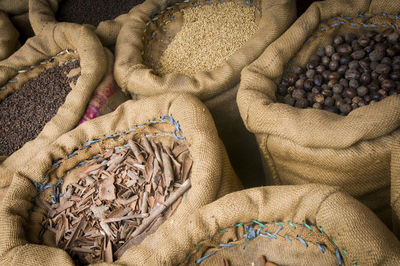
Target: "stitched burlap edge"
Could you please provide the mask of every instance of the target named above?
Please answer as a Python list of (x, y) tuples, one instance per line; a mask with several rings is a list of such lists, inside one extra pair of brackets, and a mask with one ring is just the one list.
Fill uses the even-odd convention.
[[(400, 135), (400, 95), (390, 96), (377, 103), (354, 110), (348, 116), (342, 116), (321, 110), (296, 108), (276, 101), (276, 88), (289, 62), (304, 66), (310, 56), (318, 46), (323, 46), (332, 41), (333, 35), (352, 30), (360, 31), (365, 27), (361, 21), (373, 30), (382, 31), (390, 24), (398, 25), (398, 20), (395, 15), (400, 9), (400, 1), (375, 1), (368, 0), (346, 1), (342, 0), (336, 1), (329, 0), (314, 3), (282, 36), (269, 46), (257, 60), (243, 70), (237, 100), (242, 118), (248, 130), (256, 135), (266, 163), (272, 174), (275, 184), (293, 184), (318, 183), (340, 186), (347, 192), (361, 200), (376, 211), (389, 206), (389, 174), (390, 148), (395, 137)], [(335, 19), (344, 22), (335, 24)], [(358, 15), (364, 13), (365, 19)], [(357, 22), (355, 26), (350, 23)]]
[[(251, 39), (240, 49), (231, 56), (228, 60), (215, 70), (208, 72), (198, 72), (192, 77), (176, 73), (171, 73), (164, 76), (159, 76), (155, 74), (153, 70), (143, 63), (142, 52), (144, 44), (142, 39), (146, 25), (152, 15), (162, 7), (167, 7), (168, 1), (162, 0), (147, 0), (143, 4), (139, 5), (135, 11), (131, 13), (129, 20), (124, 24), (118, 36), (116, 47), (116, 54), (115, 75), (117, 83), (125, 90), (129, 91), (133, 97), (138, 94), (148, 96), (171, 92), (188, 92), (194, 94), (203, 100), (210, 98), (233, 87), (239, 82), (241, 70), (259, 56), (263, 50), (285, 30), (286, 30), (295, 17), (295, 2), (291, 0), (282, 0), (278, 1), (266, 0), (261, 0), (262, 16), (259, 23), (259, 29)], [(175, 3), (171, 0), (171, 4)]]
[[(279, 186), (263, 187), (244, 190), (232, 193), (196, 211), (181, 222), (179, 227), (169, 227), (172, 229), (160, 232), (155, 238), (147, 239), (136, 249), (132, 249), (125, 253), (121, 260), (122, 264), (147, 265), (174, 265), (185, 262), (190, 255), (200, 248), (200, 243), (219, 233), (226, 228), (239, 223), (246, 223), (252, 220), (269, 223), (265, 228), (280, 225), (284, 228), (296, 225), (313, 224), (313, 231), (323, 229), (324, 234), (333, 240), (340, 253), (345, 265), (392, 265), (400, 263), (400, 243), (382, 222), (365, 206), (338, 188), (315, 184), (294, 186)], [(270, 243), (271, 250), (263, 250), (268, 258), (274, 258), (273, 262), (279, 265), (307, 265), (306, 256), (300, 255), (307, 250), (300, 241), (293, 236), (290, 243), (283, 234), (277, 234), (278, 240), (285, 241), (289, 247), (286, 252), (291, 254), (290, 247), (294, 248), (293, 253), (298, 254), (291, 263), (283, 263), (290, 254), (277, 259), (272, 252), (275, 239), (264, 239)], [(221, 258), (217, 252), (204, 261), (206, 265), (220, 264)], [(257, 249), (257, 244), (252, 245), (252, 239), (244, 251), (241, 247), (239, 252), (245, 252), (250, 249)], [(309, 243), (308, 249), (316, 248), (315, 243)], [(234, 258), (224, 257), (229, 260), (234, 264)], [(161, 240), (168, 238), (168, 242)], [(174, 233), (169, 235), (173, 228)], [(327, 255), (320, 252), (321, 256)]]
[[(32, 141), (28, 142), (20, 149), (7, 158), (3, 157), (0, 166), (0, 188), (9, 185), (14, 172), (21, 166), (25, 165), (31, 158), (35, 154), (45, 146), (54, 140), (62, 134), (77, 126), (84, 112), (92, 94), (106, 71), (107, 61), (104, 49), (97, 37), (91, 30), (84, 26), (60, 23), (56, 25), (47, 27), (41, 34), (32, 38), (22, 47), (10, 57), (0, 62), (0, 84), (4, 85), (22, 70), (29, 70), (31, 66), (38, 65), (42, 62), (47, 60), (61, 52), (65, 53), (66, 49), (76, 50), (79, 55), (81, 71), (81, 74), (77, 81), (76, 85), (67, 96), (64, 103), (58, 110), (56, 114), (45, 126), (37, 138)], [(2, 97), (6, 96), (14, 90), (5, 88), (2, 92)], [(26, 82), (22, 80), (18, 82)]]
[[(37, 240), (40, 227), (40, 220), (44, 218), (43, 211), (39, 208), (35, 208), (30, 216), (29, 211), (33, 206), (33, 197), (38, 194), (32, 182), (41, 182), (44, 176), (49, 169), (56, 167), (49, 175), (51, 185), (57, 183), (57, 178), (62, 176), (81, 161), (87, 159), (100, 152), (104, 152), (102, 143), (106, 141), (106, 136), (120, 133), (132, 128), (140, 128), (144, 125), (153, 125), (156, 130), (158, 125), (152, 122), (165, 115), (171, 116), (180, 125), (180, 129), (191, 146), (190, 150), (193, 161), (191, 176), (191, 187), (186, 199), (180, 205), (176, 211), (154, 234), (147, 237), (150, 241), (158, 239), (157, 234), (166, 235), (165, 230), (173, 229), (170, 234), (180, 227), (182, 220), (195, 210), (230, 192), (238, 190), (241, 186), (229, 163), (223, 146), (219, 138), (210, 114), (202, 103), (193, 96), (184, 94), (167, 94), (136, 101), (129, 101), (123, 104), (114, 112), (84, 123), (75, 129), (61, 136), (51, 144), (42, 148), (35, 158), (17, 172), (0, 208), (0, 257), (2, 265), (54, 265), (55, 263), (63, 265), (73, 265), (72, 260), (66, 252), (55, 248), (28, 242), (27, 238)], [(76, 150), (89, 140), (101, 140), (95, 143), (91, 142), (90, 147), (80, 150)], [(54, 162), (61, 158), (65, 158), (60, 165), (54, 166)], [(47, 199), (51, 191), (46, 191), (44, 195)], [(116, 139), (114, 145), (122, 144)], [(153, 129), (152, 134), (159, 132)], [(77, 152), (75, 156), (67, 156)], [(169, 241), (163, 237), (163, 241)]]

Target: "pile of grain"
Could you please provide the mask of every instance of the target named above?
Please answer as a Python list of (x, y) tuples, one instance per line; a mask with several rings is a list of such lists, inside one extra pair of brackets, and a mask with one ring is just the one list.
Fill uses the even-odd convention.
[(164, 75), (168, 73), (176, 72), (191, 76), (200, 71), (211, 71), (219, 66), (233, 54), (243, 46), (257, 30), (258, 26), (255, 22), (256, 7), (242, 6), (234, 2), (219, 3), (183, 9), (184, 23), (181, 30), (174, 38), (162, 55), (160, 61), (161, 68), (156, 70), (159, 74)]

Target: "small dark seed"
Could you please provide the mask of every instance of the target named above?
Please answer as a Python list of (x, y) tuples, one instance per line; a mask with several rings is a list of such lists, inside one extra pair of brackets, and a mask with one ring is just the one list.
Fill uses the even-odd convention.
[(357, 95), (361, 97), (365, 97), (363, 96), (367, 95), (368, 91), (368, 88), (364, 86), (361, 86), (357, 88)]
[(357, 94), (355, 90), (356, 89), (350, 88), (346, 88), (344, 91), (344, 95), (349, 98), (351, 99), (355, 97)]

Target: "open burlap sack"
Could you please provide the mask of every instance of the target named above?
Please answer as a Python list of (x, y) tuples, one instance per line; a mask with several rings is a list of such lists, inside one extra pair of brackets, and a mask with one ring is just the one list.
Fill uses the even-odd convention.
[(72, 85), (72, 89), (66, 98), (64, 103), (58, 110), (56, 114), (45, 126), (36, 139), (26, 143), (23, 147), (8, 157), (0, 156), (0, 187), (4, 187), (10, 184), (14, 171), (27, 163), (38, 151), (64, 133), (77, 126), (82, 117), (93, 92), (97, 87), (107, 68), (107, 60), (104, 48), (96, 36), (91, 30), (84, 26), (68, 24), (58, 24), (37, 36), (27, 41), (28, 42), (9, 58), (0, 62), (0, 82), (1, 86), (0, 95), (0, 101), (20, 88), (25, 82), (38, 76), (38, 74), (49, 68), (56, 66), (68, 61), (80, 59), (80, 75), (77, 81), (76, 85)]
[[(289, 0), (283, 0), (277, 1), (265, 0), (250, 2), (261, 9), (261, 16), (257, 17), (259, 29), (247, 43), (219, 67), (209, 72), (198, 72), (192, 77), (177, 73), (171, 73), (160, 77), (146, 62), (147, 52), (143, 51), (151, 46), (145, 43), (151, 44), (155, 57), (160, 56), (175, 35), (182, 28), (183, 18), (171, 20), (169, 16), (171, 10), (185, 8), (196, 4), (192, 1), (178, 1), (148, 0), (136, 8), (132, 13), (129, 21), (125, 23), (118, 37), (116, 48), (116, 59), (115, 72), (116, 80), (123, 90), (130, 92), (133, 98), (141, 98), (168, 92), (189, 92), (200, 98), (210, 110), (214, 118), (219, 134), (225, 145), (234, 168), (246, 186), (258, 184), (259, 186), (263, 175), (262, 164), (254, 135), (247, 132), (240, 117), (236, 102), (237, 85), (239, 81), (241, 70), (259, 56), (263, 50), (285, 30), (295, 18), (295, 1)], [(154, 25), (162, 27), (166, 19), (168, 23), (165, 34), (153, 27)], [(161, 36), (159, 43), (152, 43), (153, 32)], [(196, 1), (197, 4), (206, 5), (210, 3), (206, 1)]]
[(397, 236), (400, 240), (400, 138), (394, 142), (391, 157), (391, 185), (390, 189), (391, 197), (392, 219), (393, 225), (393, 231)]
[(292, 184), (321, 183), (340, 187), (360, 200), (375, 211), (389, 223), (390, 217), (389, 203), (390, 199), (389, 187), (390, 181), (390, 151), (393, 139), (400, 134), (400, 96), (390, 96), (375, 104), (366, 106), (353, 111), (347, 117), (315, 109), (299, 109), (276, 101), (276, 89), (290, 61), (303, 67), (318, 47), (323, 47), (332, 41), (333, 37), (353, 30), (359, 34), (364, 28), (382, 31), (391, 25), (400, 25), (395, 15), (400, 9), (400, 1), (372, 1), (368, 0), (348, 1), (327, 1), (314, 3), (283, 35), (267, 48), (261, 56), (242, 72), (242, 77), (237, 99), (242, 119), (248, 129), (256, 135), (266, 165), (271, 171), (275, 184)]
[[(43, 182), (43, 177), (48, 173), (48, 184), (56, 185), (60, 179), (71, 169), (80, 163), (100, 153), (104, 153), (106, 148), (116, 147), (126, 143), (134, 134), (154, 138), (161, 141), (165, 138), (178, 137), (186, 137), (182, 141), (189, 145), (193, 163), (191, 174), (191, 187), (188, 192), (187, 198), (181, 203), (176, 211), (159, 229), (163, 231), (167, 228), (174, 228), (169, 233), (174, 234), (183, 219), (195, 210), (230, 192), (238, 190), (241, 186), (231, 167), (222, 143), (219, 139), (211, 116), (202, 103), (193, 96), (185, 94), (166, 94), (138, 101), (129, 101), (123, 104), (114, 112), (84, 123), (75, 129), (61, 136), (49, 146), (40, 146), (42, 150), (24, 167), (17, 172), (0, 208), (0, 261), (2, 265), (52, 265), (56, 264), (65, 265), (73, 265), (72, 261), (68, 254), (63, 250), (41, 244), (40, 240), (41, 222), (46, 216), (46, 211), (42, 207), (34, 206), (33, 198), (39, 192), (35, 189), (34, 182)], [(54, 190), (48, 189), (40, 195), (47, 201)], [(169, 116), (170, 120), (162, 120), (162, 116)], [(154, 239), (158, 231), (147, 238)], [(171, 124), (171, 120), (178, 124)]]
[[(62, 0), (29, 0), (29, 18), (33, 29), (36, 34), (42, 32), (46, 25), (51, 25), (57, 23), (56, 17), (56, 13)], [(114, 19), (100, 22), (97, 26), (89, 25), (87, 23), (87, 26), (94, 30), (103, 44), (106, 46), (111, 46), (115, 45), (116, 40), (120, 30), (123, 24), (127, 21), (129, 17), (129, 13), (134, 12), (134, 6), (128, 14), (122, 14)]]
[[(365, 206), (337, 187), (315, 184), (308, 185), (263, 187), (244, 190), (232, 193), (194, 212), (190, 216), (176, 224), (163, 228), (154, 237), (146, 239), (139, 248), (127, 251), (120, 260), (122, 265), (192, 265), (201, 261), (200, 265), (272, 265), (258, 262), (261, 255), (274, 265), (398, 265), (400, 261), (400, 243), (385, 225)], [(222, 264), (223, 259), (228, 260), (230, 264)]]

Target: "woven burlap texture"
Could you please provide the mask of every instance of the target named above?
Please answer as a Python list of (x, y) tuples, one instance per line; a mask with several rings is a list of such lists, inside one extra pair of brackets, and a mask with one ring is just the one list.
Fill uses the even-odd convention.
[[(28, 80), (37, 76), (36, 69), (43, 67), (42, 63), (62, 52), (66, 54), (66, 48), (70, 51), (76, 50), (80, 60), (81, 74), (76, 84), (66, 98), (64, 103), (58, 110), (56, 114), (45, 126), (37, 138), (32, 141), (28, 142), (20, 149), (7, 158), (3, 156), (0, 159), (0, 188), (10, 184), (14, 171), (31, 160), (32, 156), (48, 144), (64, 133), (77, 126), (84, 112), (92, 94), (105, 73), (107, 66), (107, 60), (105, 51), (97, 37), (91, 30), (84, 26), (61, 23), (48, 28), (39, 35), (32, 38), (22, 47), (10, 57), (0, 62), (0, 85), (7, 87), (0, 92), (0, 99), (3, 99), (21, 86)], [(18, 70), (30, 70), (24, 73), (18, 74)], [(16, 80), (16, 83), (10, 83), (9, 80)], [(31, 71), (31, 66), (35, 66)]]
[[(9, 40), (9, 43), (5, 43), (10, 51), (9, 55), (19, 47), (18, 37), (23, 38), (22, 39), (33, 36), (33, 33), (29, 21), (28, 13), (29, 7), (29, 0), (21, 0), (17, 1), (13, 0), (2, 0), (0, 3), (0, 11), (1, 11), (7, 14), (7, 21), (6, 23), (1, 13), (0, 18), (1, 16), (0, 29), (1, 33), (0, 38), (0, 43), (6, 40)], [(2, 44), (0, 44), (0, 60), (4, 59), (3, 55), (1, 51), (3, 48)], [(16, 34), (17, 31), (20, 34)]]
[[(393, 14), (400, 10), (400, 1), (372, 1), (368, 0), (346, 1), (329, 1), (315, 2), (283, 35), (267, 48), (257, 60), (243, 71), (237, 99), (242, 119), (249, 131), (253, 132), (256, 136), (266, 164), (271, 170), (275, 184), (291, 184), (322, 183), (341, 187), (347, 192), (361, 200), (368, 206), (375, 210), (383, 211), (382, 206), (389, 207), (390, 161), (390, 150), (394, 137), (400, 135), (400, 96), (391, 96), (375, 104), (357, 109), (346, 116), (342, 116), (324, 111), (312, 109), (300, 109), (276, 102), (276, 88), (280, 81), (289, 61), (289, 60), (304, 67), (310, 55), (318, 48), (330, 43), (335, 35), (351, 31), (362, 32), (364, 23), (368, 25), (374, 22), (377, 26), (371, 29), (379, 31), (386, 29), (382, 24), (395, 25), (399, 23)], [(333, 16), (345, 23), (330, 27), (324, 20), (334, 25)], [(361, 12), (366, 18), (357, 17)], [(350, 19), (357, 26), (349, 25)], [(346, 21), (345, 16), (353, 17)], [(386, 16), (381, 12), (387, 12)]]
[[(240, 191), (232, 193), (198, 210), (194, 210), (190, 217), (180, 221), (179, 226), (174, 225), (151, 239), (146, 239), (139, 248), (128, 250), (120, 260), (123, 265), (133, 264), (138, 265), (176, 265), (186, 261), (189, 254), (196, 258), (194, 253), (205, 240), (210, 239), (225, 229), (239, 223), (246, 223), (254, 219), (258, 221), (271, 223), (265, 228), (275, 226), (274, 221), (283, 226), (282, 232), (287, 227), (291, 228), (290, 223), (299, 225), (297, 229), (305, 223), (312, 224), (318, 228), (322, 228), (325, 235), (334, 240), (341, 253), (345, 265), (396, 265), (400, 263), (400, 243), (389, 230), (369, 209), (339, 188), (316, 184), (307, 185), (259, 187)], [(259, 259), (245, 255), (248, 253), (265, 255), (267, 259), (279, 265), (310, 265), (309, 259), (313, 258), (315, 263), (311, 265), (337, 265), (336, 255), (329, 252), (322, 253), (316, 246), (318, 239), (314, 243), (310, 241), (307, 248), (294, 237), (289, 242), (283, 234), (278, 234), (277, 239), (267, 239), (259, 236), (259, 243), (255, 239), (248, 242), (245, 250), (241, 244), (239, 248), (231, 247), (223, 248), (225, 252), (218, 251), (204, 261), (201, 265), (220, 265), (222, 257), (228, 259), (232, 265), (251, 265), (251, 261)], [(302, 237), (306, 233), (309, 229), (305, 228), (304, 232), (298, 234)], [(346, 254), (342, 253), (345, 248)], [(244, 263), (243, 257), (247, 259)]]
[(393, 227), (393, 231), (397, 236), (400, 240), (400, 138), (395, 143), (392, 150), (391, 159), (391, 201), (392, 215)]
[[(46, 25), (50, 25), (58, 23), (55, 16), (59, 6), (59, 3), (63, 0), (29, 0), (29, 18), (33, 29), (36, 34), (39, 34), (44, 29)], [(123, 24), (127, 21), (129, 17), (129, 13), (134, 12), (135, 6), (127, 14), (123, 14), (111, 20), (102, 21), (96, 26), (85, 24), (90, 28), (95, 31), (102, 43), (106, 46), (110, 46), (115, 45), (116, 40), (120, 30)]]
[(9, 56), (18, 48), (19, 44), (18, 40), (19, 34), (10, 20), (7, 14), (4, 12), (0, 10), (0, 60), (2, 60), (8, 57)]
[(292, 22), (295, 17), (295, 10), (294, 1), (290, 0), (282, 0), (278, 1), (266, 0), (261, 1), (262, 12), (262, 16), (259, 22), (259, 29), (251, 39), (239, 50), (235, 53), (224, 63), (216, 69), (210, 72), (200, 72), (191, 77), (181, 74), (171, 73), (161, 77), (155, 74), (153, 70), (143, 63), (143, 59), (141, 53), (144, 48), (144, 44), (142, 40), (145, 32), (146, 23), (150, 20), (150, 16), (162, 6), (166, 7), (168, 1), (160, 0), (147, 0), (143, 4), (139, 5), (135, 11), (131, 13), (130, 19), (124, 24), (118, 36), (116, 47), (116, 55), (115, 74), (117, 83), (124, 89), (130, 92), (133, 98), (136, 94), (148, 96), (169, 92), (189, 92), (194, 94), (203, 100), (208, 99), (219, 94), (224, 91), (232, 88), (239, 82), (240, 72), (243, 68), (259, 56), (266, 46), (278, 37)]
[[(37, 194), (33, 182), (40, 182), (47, 171), (51, 168), (53, 161), (59, 158), (65, 158), (88, 140), (97, 139), (102, 139), (107, 135), (125, 131), (138, 125), (143, 125), (155, 120), (159, 120), (161, 116), (168, 115), (173, 117), (179, 124), (182, 131), (191, 147), (190, 151), (193, 161), (191, 176), (191, 182), (192, 186), (185, 200), (180, 205), (173, 216), (162, 225), (156, 233), (147, 237), (148, 241), (160, 240), (158, 233), (164, 237), (179, 228), (182, 220), (195, 210), (231, 192), (238, 190), (241, 186), (231, 167), (224, 148), (219, 138), (210, 114), (203, 104), (193, 96), (182, 94), (169, 94), (149, 98), (135, 102), (129, 101), (123, 104), (114, 112), (84, 123), (75, 129), (63, 135), (47, 147), (41, 146), (42, 151), (24, 167), (17, 172), (0, 208), (0, 261), (2, 265), (73, 265), (72, 260), (66, 252), (55, 248), (29, 242), (27, 238), (35, 240), (39, 239), (40, 220), (45, 218), (39, 207), (35, 209), (30, 216), (28, 211), (32, 208), (33, 197)], [(103, 150), (101, 143), (91, 144), (92, 147), (63, 162), (50, 177), (53, 184), (57, 182), (56, 177), (62, 177), (65, 172), (78, 164), (80, 160), (84, 160)], [(168, 238), (164, 239), (156, 245), (162, 247)], [(123, 257), (135, 260), (129, 253)], [(46, 197), (52, 191), (46, 191)], [(148, 253), (152, 253), (151, 248)]]

